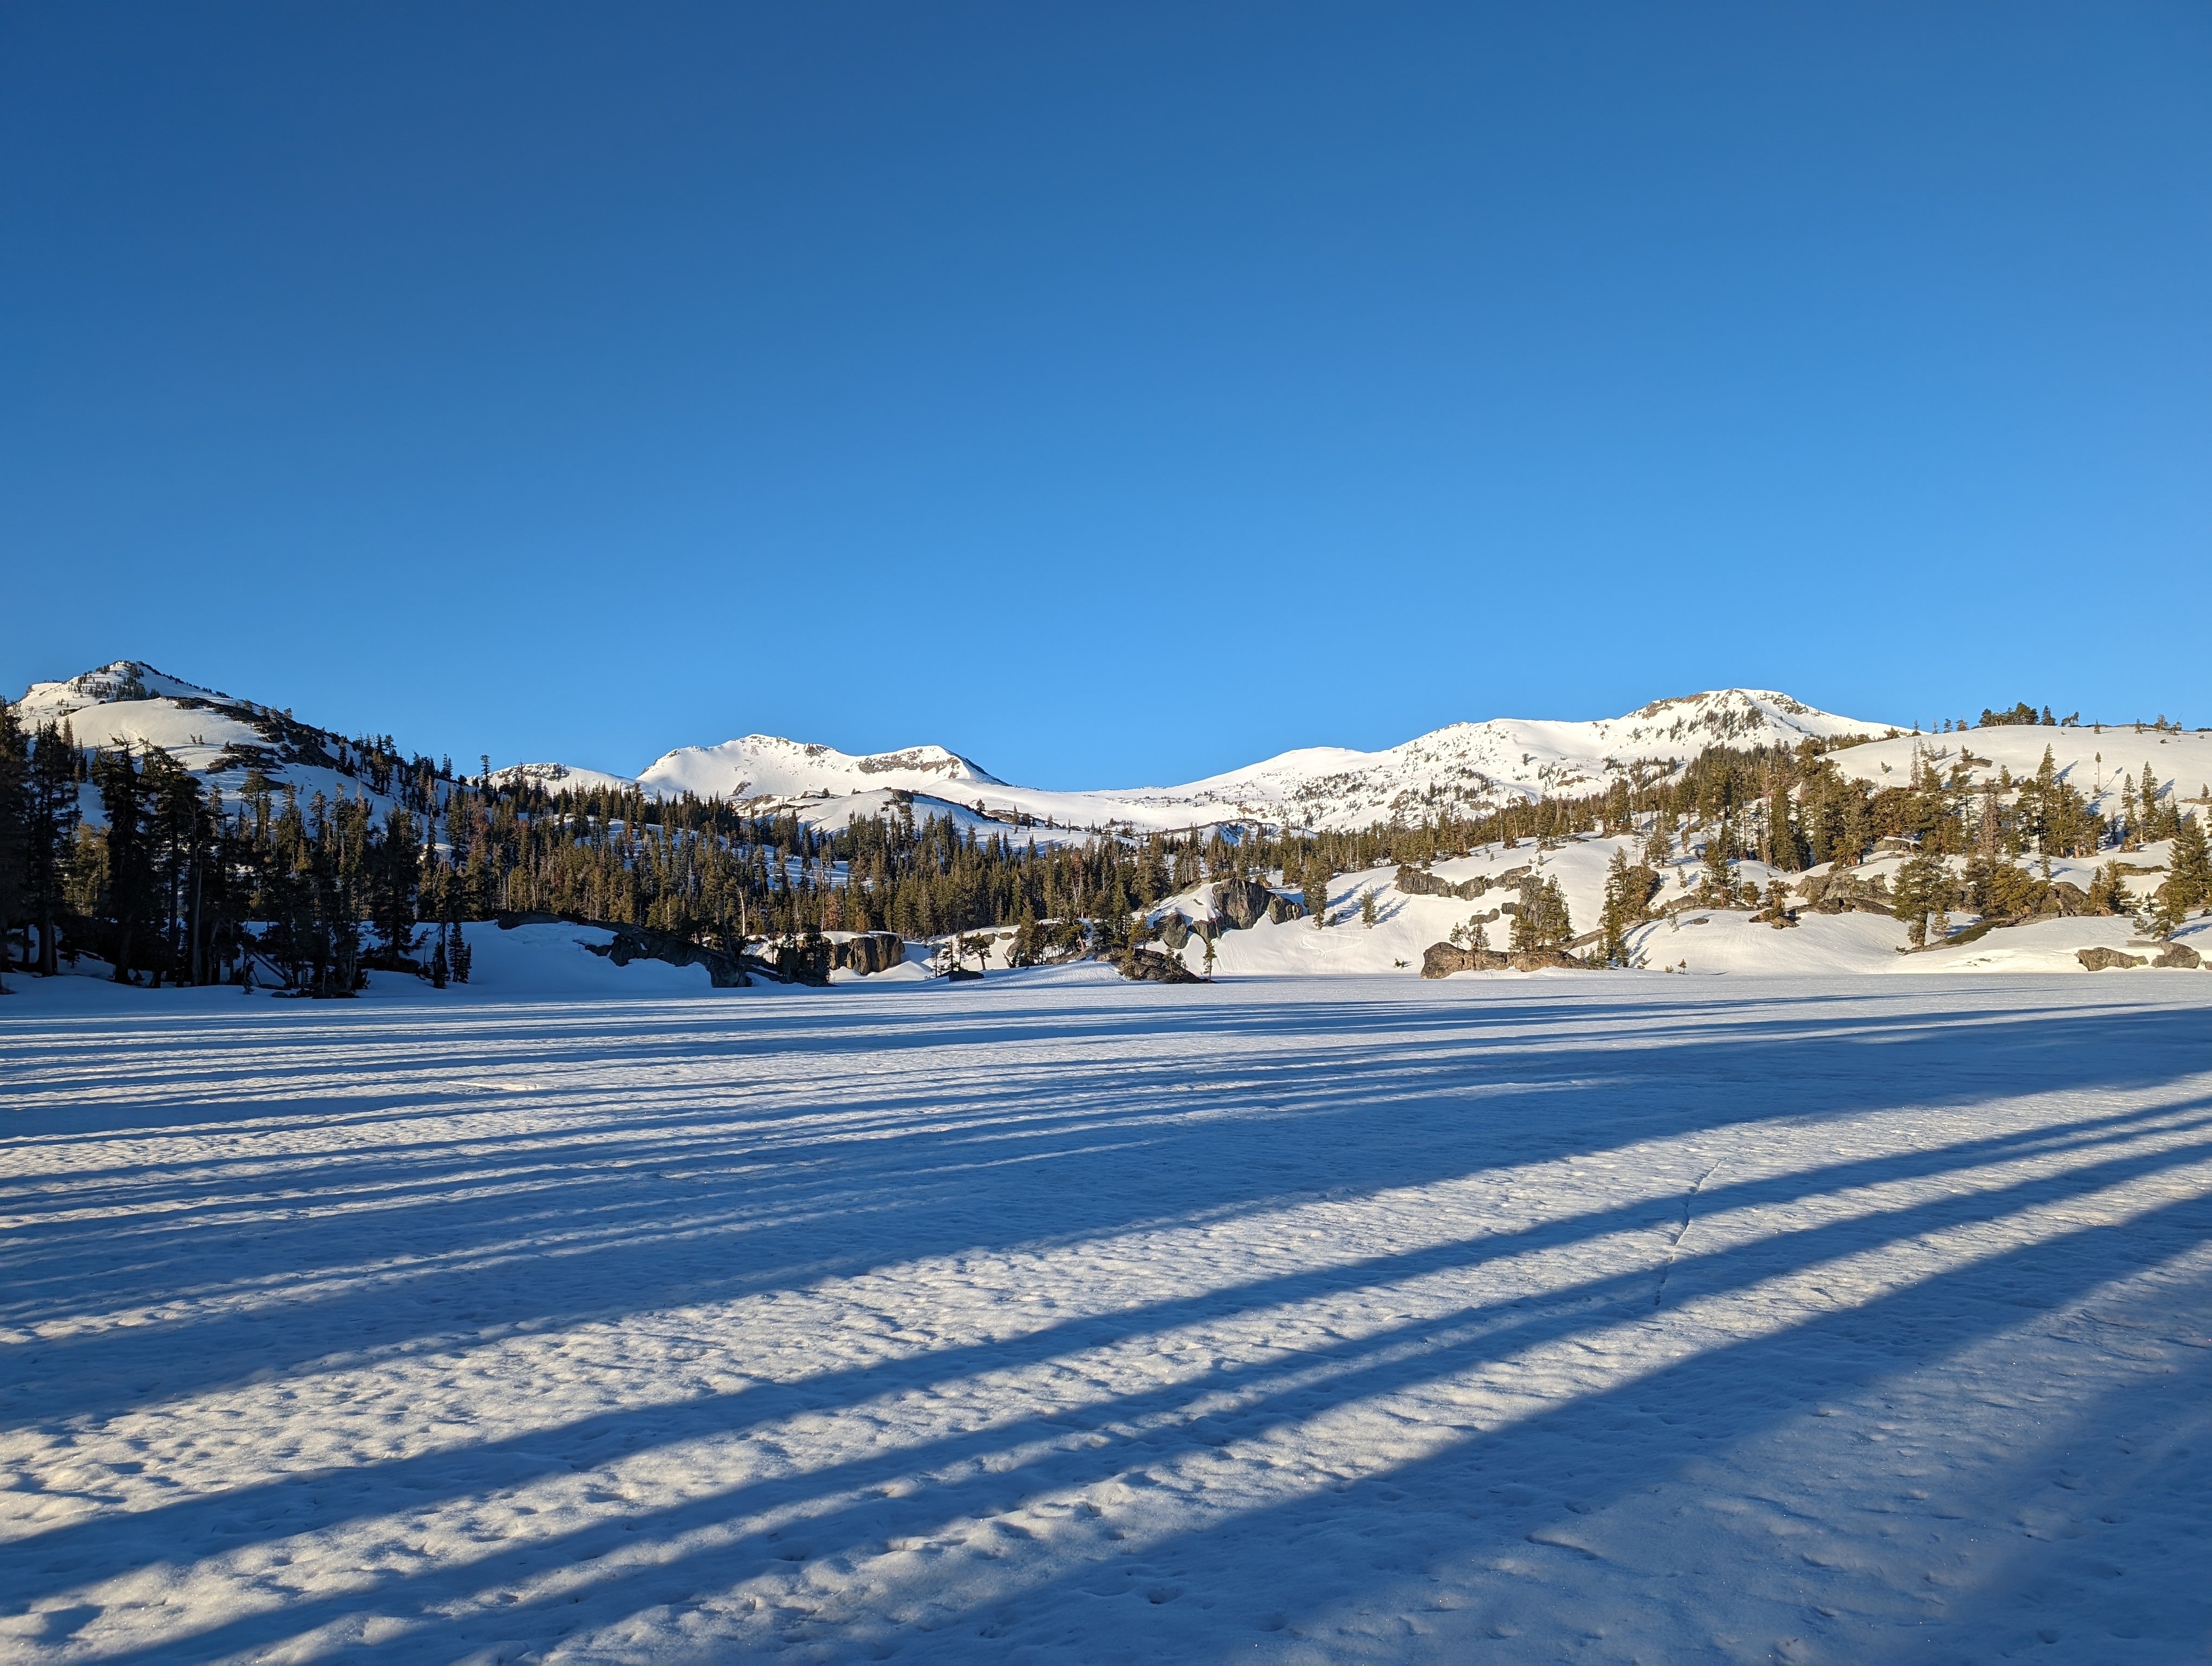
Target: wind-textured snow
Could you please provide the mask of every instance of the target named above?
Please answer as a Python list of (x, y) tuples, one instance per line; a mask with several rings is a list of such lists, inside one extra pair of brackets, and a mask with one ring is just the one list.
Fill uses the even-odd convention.
[(2191, 1661), (2212, 1634), (2212, 1055), (2197, 978), (1252, 980), (1160, 988), (1087, 967), (932, 988), (593, 999), (380, 983), (359, 1002), (308, 1003), (53, 979), (0, 1002), (5, 1295), (0, 1316), (0, 1650), (10, 1661), (401, 1660)]

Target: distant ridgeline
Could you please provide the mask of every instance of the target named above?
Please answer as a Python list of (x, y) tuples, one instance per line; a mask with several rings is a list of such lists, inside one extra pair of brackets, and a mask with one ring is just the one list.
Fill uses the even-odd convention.
[[(1597, 725), (1455, 726), (1383, 754), (1289, 754), (1235, 781), (1290, 780), (1285, 799), (1321, 790), (1396, 793), (1393, 812), (1358, 826), (1297, 826), (1292, 818), (1220, 813), (1231, 779), (1097, 802), (1190, 806), (1189, 825), (1143, 828), (1114, 818), (1050, 831), (1038, 816), (895, 787), (835, 820), (815, 795), (731, 800), (549, 766), (457, 775), (449, 759), (400, 753), (389, 737), (340, 737), (279, 712), (121, 662), (0, 704), (0, 917), (11, 965), (52, 975), (64, 958), (96, 956), (121, 980), (206, 983), (258, 972), (313, 994), (349, 994), (368, 970), (419, 970), (438, 926), (527, 912), (641, 928), (722, 952), (838, 932), (895, 931), (914, 939), (999, 926), (1016, 928), (1014, 963), (1130, 947), (1158, 902), (1207, 882), (1267, 882), (1312, 894), (1328, 875), (1590, 831), (1649, 835), (1656, 848), (1690, 825), (1701, 829), (1709, 862), (1749, 855), (1784, 871), (1856, 863), (1884, 838), (1968, 858), (1963, 906), (2016, 909), (2036, 882), (2023, 857), (2087, 854), (2182, 831), (2181, 795), (2150, 770), (2083, 778), (2092, 733), (2118, 754), (2121, 735), (2021, 704), (1927, 736), (1831, 718), (1775, 695), (1695, 696)], [(2027, 725), (2069, 742), (2014, 769), (1975, 754), (1981, 737)], [(1531, 759), (1568, 729), (1650, 747), (1644, 755)], [(1481, 777), (1491, 803), (1473, 797), (1466, 761), (1473, 746), (1519, 752), (1528, 781)], [(936, 748), (885, 757), (996, 790), (1006, 786)], [(1449, 758), (1455, 786), (1420, 787), (1421, 759)], [(1701, 743), (1668, 756), (1668, 736)], [(2161, 717), (2149, 733), (2181, 735)]]

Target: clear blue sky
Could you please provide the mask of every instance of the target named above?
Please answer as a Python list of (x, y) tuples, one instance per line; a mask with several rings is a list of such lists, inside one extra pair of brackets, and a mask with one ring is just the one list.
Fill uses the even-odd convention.
[(2212, 716), (2212, 10), (2191, 4), (1370, 6), (9, 5), (0, 24), (0, 689), (123, 657), (427, 751), (636, 769), (666, 747), (766, 730), (859, 751), (939, 740), (1012, 777), (1055, 787), (1178, 780), (1303, 744), (1389, 745), (1456, 718), (1603, 715), (1701, 686), (1766, 684), (1854, 714), (1924, 722), (2023, 697), (2112, 719)]

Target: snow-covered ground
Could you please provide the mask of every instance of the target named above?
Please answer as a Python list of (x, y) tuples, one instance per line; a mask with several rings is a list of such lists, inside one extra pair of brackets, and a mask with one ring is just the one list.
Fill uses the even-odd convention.
[(1158, 988), (1087, 965), (960, 985), (686, 994), (616, 976), (592, 995), (504, 992), (495, 936), (469, 988), (319, 1004), (52, 980), (1, 1000), (0, 1654), (11, 1661), (402, 1660), (2189, 1661), (2212, 1639), (2212, 978), (2160, 974), (1794, 981), (1559, 974), (1504, 981), (1310, 976)]

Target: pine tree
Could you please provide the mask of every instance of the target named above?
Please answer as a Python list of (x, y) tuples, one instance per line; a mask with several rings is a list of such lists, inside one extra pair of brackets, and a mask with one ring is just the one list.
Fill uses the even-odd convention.
[(1892, 888), (1893, 916), (1906, 925), (1912, 948), (1920, 949), (1927, 944), (1929, 915), (1936, 915), (1941, 931), (1945, 912), (1957, 902), (1954, 879), (1942, 856), (1932, 850), (1923, 850), (1907, 860), (1899, 869)]
[(2169, 939), (2187, 917), (2187, 904), (2181, 900), (2179, 888), (2170, 878), (2145, 903), (2138, 922), (2146, 934), (2160, 940)]
[(82, 762), (67, 723), (42, 725), (35, 738), (26, 794), (26, 906), (30, 917), (40, 927), (38, 970), (44, 976), (58, 976), (60, 918), (68, 905), (69, 860), (81, 818), (77, 774)]
[(1302, 900), (1316, 928), (1325, 927), (1328, 923), (1328, 887), (1331, 876), (1327, 867), (1316, 857), (1307, 869), (1304, 883)]
[(1601, 920), (1601, 957), (1610, 965), (1622, 965), (1628, 961), (1627, 933), (1632, 923), (1641, 916), (1648, 890), (1632, 902), (1632, 892), (1643, 887), (1631, 875), (1649, 871), (1630, 868), (1625, 852), (1616, 847), (1607, 876)]
[(2112, 860), (2098, 870), (2093, 879), (2087, 896), (2087, 907), (2089, 913), (2099, 915), (2126, 915), (2133, 912), (2134, 902), (2117, 860)]
[(1700, 902), (1711, 906), (1727, 906), (1734, 900), (1733, 880), (1729, 855), (1730, 841), (1725, 822), (1718, 822), (1709, 826), (1703, 857), (1703, 868), (1699, 893)]
[(131, 983), (134, 943), (151, 898), (153, 883), (145, 839), (143, 781), (127, 745), (113, 754), (102, 754), (96, 772), (106, 825), (105, 838), (108, 889), (107, 911), (113, 923), (113, 981)]
[(1557, 946), (1573, 935), (1567, 904), (1555, 879), (1540, 878), (1533, 873), (1522, 881), (1511, 936), (1513, 949), (1522, 952), (1547, 950)]
[(416, 828), (410, 814), (397, 806), (387, 809), (380, 835), (369, 842), (365, 857), (367, 902), (370, 918), (382, 940), (380, 956), (386, 970), (404, 970), (415, 948), (414, 924), (416, 919), (421, 882), (421, 865)]
[(2175, 887), (2180, 907), (2197, 908), (2212, 900), (2212, 852), (2197, 817), (2194, 812), (2178, 818), (2169, 885)]
[[(29, 749), (12, 705), (0, 700), (0, 993), (7, 993), (5, 977), (14, 933), (25, 919), (25, 903), (29, 866), (25, 811)], [(29, 958), (27, 932), (26, 960)]]
[(1370, 887), (1362, 892), (1360, 911), (1361, 922), (1364, 927), (1371, 930), (1376, 924), (1378, 917), (1376, 894), (1373, 888)]

